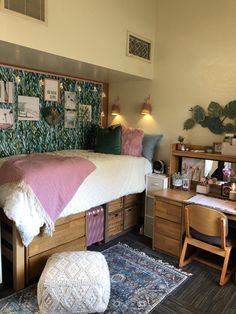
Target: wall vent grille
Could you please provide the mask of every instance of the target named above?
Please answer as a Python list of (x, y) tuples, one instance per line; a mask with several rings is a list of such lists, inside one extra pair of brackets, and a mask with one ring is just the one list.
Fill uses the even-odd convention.
[(151, 61), (151, 41), (144, 39), (139, 36), (135, 35), (131, 33), (128, 33), (128, 43), (127, 47), (128, 47), (127, 52), (129, 56), (134, 56), (143, 59), (147, 61)]
[(24, 15), (41, 21), (45, 21), (45, 0), (4, 0), (4, 8), (8, 10), (16, 12)]

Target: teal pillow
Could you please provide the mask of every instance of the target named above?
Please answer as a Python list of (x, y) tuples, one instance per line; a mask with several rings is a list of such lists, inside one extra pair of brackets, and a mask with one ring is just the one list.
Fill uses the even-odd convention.
[(143, 146), (142, 155), (146, 158), (151, 162), (154, 160), (156, 148), (160, 141), (163, 135), (161, 134), (153, 135), (155, 134), (145, 134), (143, 138), (142, 144)]
[(96, 152), (109, 154), (113, 154), (120, 155), (121, 153), (121, 127), (120, 125), (116, 126), (111, 126), (107, 128), (101, 128), (98, 130), (97, 139), (96, 137), (95, 147), (94, 151)]

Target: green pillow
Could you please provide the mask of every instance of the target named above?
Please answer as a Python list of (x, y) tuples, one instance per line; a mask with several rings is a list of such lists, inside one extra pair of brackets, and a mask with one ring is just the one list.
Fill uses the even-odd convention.
[(111, 126), (107, 128), (101, 128), (98, 130), (97, 139), (96, 137), (95, 147), (94, 151), (96, 152), (109, 154), (113, 154), (120, 155), (121, 153), (121, 126), (119, 125), (114, 125), (116, 126)]
[(143, 138), (142, 144), (143, 146), (142, 155), (146, 158), (151, 162), (154, 160), (156, 148), (160, 141), (163, 135), (159, 134), (155, 135), (156, 134), (145, 134)]

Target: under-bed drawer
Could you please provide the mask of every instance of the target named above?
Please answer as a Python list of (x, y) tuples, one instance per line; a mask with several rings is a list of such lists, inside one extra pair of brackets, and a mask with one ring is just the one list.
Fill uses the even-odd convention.
[(34, 239), (28, 247), (27, 252), (28, 250), (28, 257), (31, 257), (61, 245), (67, 243), (84, 236), (86, 232), (85, 216), (86, 215), (83, 213), (71, 216), (70, 220), (63, 219), (59, 220), (55, 227), (55, 230), (52, 237), (48, 236), (39, 235), (36, 237)]
[(123, 212), (124, 211), (120, 210), (119, 211), (112, 213), (111, 212), (108, 216), (108, 236), (111, 237), (123, 231)]
[(138, 193), (134, 194), (132, 194), (125, 196), (124, 197), (124, 207), (126, 208), (131, 206), (135, 204), (138, 204), (140, 200), (140, 194)]
[(139, 205), (137, 205), (129, 208), (125, 208), (124, 213), (124, 230), (128, 229), (137, 225), (138, 223), (138, 217), (139, 209)]
[(28, 272), (26, 272), (28, 275), (28, 281), (36, 277), (40, 276), (41, 273), (45, 265), (47, 260), (52, 254), (61, 252), (70, 251), (77, 251), (86, 250), (86, 241), (85, 236), (78, 239), (72, 241), (65, 244), (46, 251), (34, 256), (30, 257), (28, 260)]
[(123, 208), (123, 199), (122, 197), (120, 198), (115, 200), (108, 203), (107, 203), (106, 207), (108, 211), (108, 213), (112, 213), (113, 212)]

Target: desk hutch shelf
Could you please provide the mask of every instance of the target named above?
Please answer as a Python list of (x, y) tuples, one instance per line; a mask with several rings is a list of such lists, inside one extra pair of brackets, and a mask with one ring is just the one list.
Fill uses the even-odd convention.
[(181, 162), (183, 157), (200, 159), (209, 160), (221, 161), (232, 162), (236, 162), (236, 156), (224, 155), (220, 153), (208, 153), (206, 152), (207, 148), (207, 146), (190, 145), (188, 145), (189, 149), (189, 151), (185, 151), (179, 150), (176, 149), (176, 144), (172, 144), (171, 146), (170, 165), (170, 170), (169, 172), (170, 176), (176, 172), (180, 171)]

